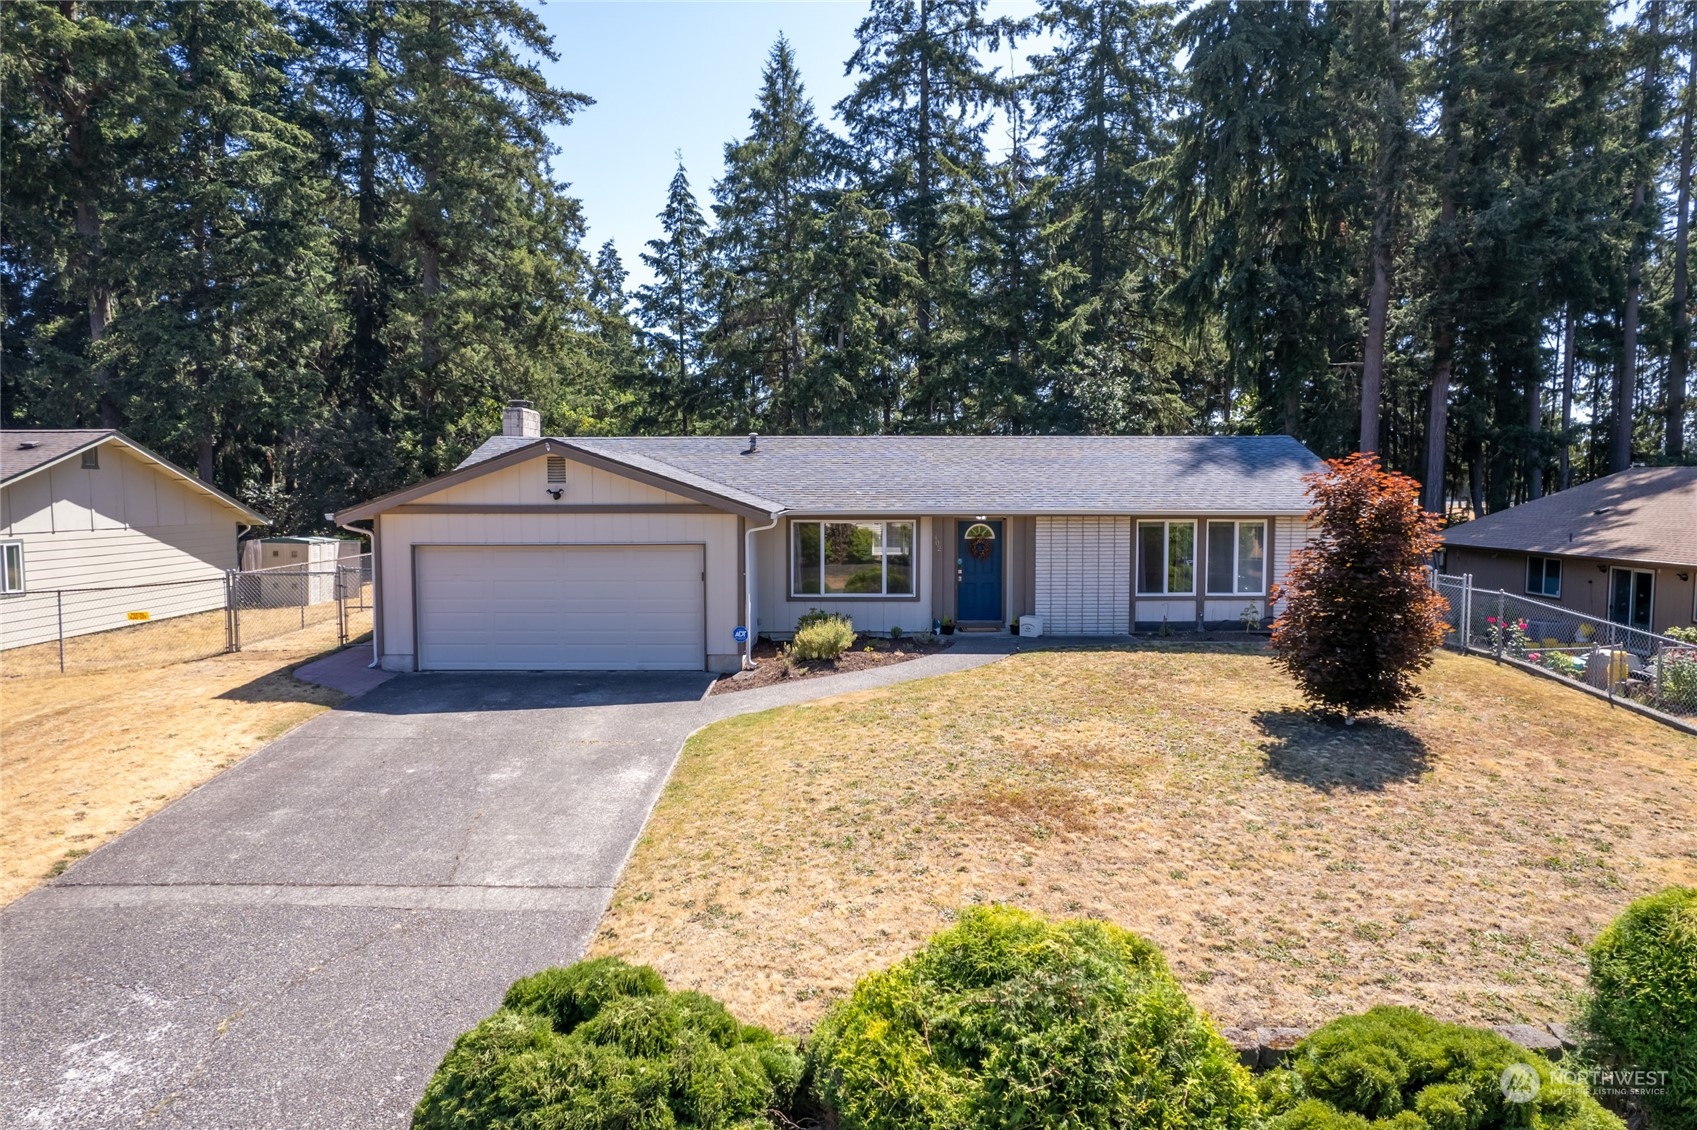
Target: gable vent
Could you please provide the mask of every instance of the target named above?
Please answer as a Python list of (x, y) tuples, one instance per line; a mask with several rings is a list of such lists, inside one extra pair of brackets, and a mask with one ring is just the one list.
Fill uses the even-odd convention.
[(546, 466), (546, 479), (549, 484), (565, 484), (567, 480), (567, 460), (559, 456), (548, 456)]

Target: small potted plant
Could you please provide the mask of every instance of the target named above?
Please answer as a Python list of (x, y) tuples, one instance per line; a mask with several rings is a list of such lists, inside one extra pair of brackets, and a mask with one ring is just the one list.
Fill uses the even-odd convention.
[(941, 631), (944, 636), (952, 636), (955, 632), (955, 624), (952, 618), (945, 617), (941, 623)]
[(1020, 619), (1016, 616), (1010, 623), (1010, 634), (1014, 636), (1018, 636), (1020, 631)]

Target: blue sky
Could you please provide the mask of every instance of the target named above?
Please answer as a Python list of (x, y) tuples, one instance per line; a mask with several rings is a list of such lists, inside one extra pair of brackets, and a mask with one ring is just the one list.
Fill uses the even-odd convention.
[[(583, 201), (590, 249), (613, 239), (636, 286), (648, 277), (638, 257), (644, 243), (660, 234), (657, 218), (680, 150), (698, 199), (707, 210), (711, 185), (722, 172), (723, 145), (745, 132), (767, 53), (780, 32), (791, 40), (806, 88), (821, 118), (830, 123), (832, 106), (852, 88), (843, 68), (854, 48), (854, 30), (867, 11), (865, 2), (553, 2), (538, 8), (561, 58), (543, 68), (553, 85), (592, 96), (597, 103), (552, 134), (558, 146), (554, 170)], [(1023, 16), (1036, 8), (1023, 0), (997, 0), (991, 14)]]

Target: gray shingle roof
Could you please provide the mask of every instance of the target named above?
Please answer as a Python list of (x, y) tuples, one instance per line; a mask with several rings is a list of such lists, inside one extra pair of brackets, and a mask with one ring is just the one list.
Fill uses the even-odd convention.
[(1697, 566), (1697, 467), (1631, 468), (1453, 527), (1443, 534), (1448, 545), (1563, 555), (1590, 556), (1662, 564)]
[(80, 449), (90, 446), (117, 433), (111, 429), (6, 429), (0, 436), (0, 482), (11, 480), (34, 471)]
[[(1306, 513), (1303, 476), (1321, 468), (1321, 461), (1293, 438), (1280, 436), (760, 436), (756, 453), (746, 455), (747, 437), (564, 437), (558, 443), (742, 498), (771, 510), (866, 514), (932, 512), (944, 513), (1053, 514), (1200, 512)], [(537, 441), (499, 435), (484, 444), (460, 466), (467, 467)]]

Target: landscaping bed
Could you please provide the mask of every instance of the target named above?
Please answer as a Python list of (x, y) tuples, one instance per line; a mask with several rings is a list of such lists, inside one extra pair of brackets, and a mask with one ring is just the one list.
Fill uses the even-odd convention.
[(859, 637), (851, 649), (835, 660), (783, 662), (782, 645), (768, 640), (760, 640), (752, 651), (756, 666), (753, 670), (720, 676), (709, 693), (716, 694), (748, 690), (784, 682), (881, 667), (939, 653), (951, 645), (947, 637), (928, 645), (909, 638), (894, 640), (883, 638)]
[(654, 965), (673, 986), (713, 992), (745, 1020), (800, 1034), (863, 973), (892, 963), (972, 904), (1007, 903), (1050, 915), (1103, 917), (1160, 945), (1190, 997), (1223, 1026), (1312, 1025), (1377, 1004), (1411, 1004), (1443, 1019), (1478, 1024), (1561, 1022), (1573, 1016), (1585, 973), (1583, 947), (1632, 898), (1697, 877), (1697, 765), (1692, 738), (1519, 671), (1441, 652), (1422, 681), (1427, 694), (1403, 717), (1345, 726), (1310, 715), (1260, 647), (1169, 639), (1108, 649), (1027, 653), (971, 671), (720, 722), (690, 740), (617, 891), (593, 949)]

